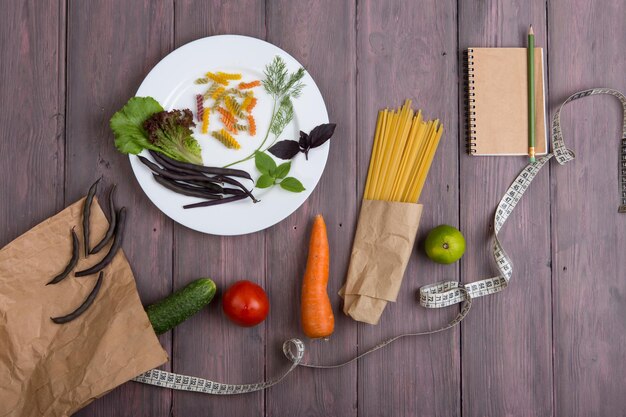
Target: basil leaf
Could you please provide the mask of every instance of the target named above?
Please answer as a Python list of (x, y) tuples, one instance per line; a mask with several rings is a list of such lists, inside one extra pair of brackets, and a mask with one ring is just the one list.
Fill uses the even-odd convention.
[(255, 152), (255, 164), (258, 170), (263, 174), (273, 175), (270, 173), (276, 169), (276, 164), (274, 160), (268, 155), (264, 153), (260, 152)]
[(275, 180), (271, 176), (267, 174), (263, 174), (257, 179), (256, 186), (258, 188), (267, 188), (273, 185)]
[(277, 179), (281, 179), (286, 177), (290, 170), (291, 166), (291, 162), (285, 162), (278, 166), (275, 172), (275, 173), (274, 177)]
[(322, 124), (314, 128), (309, 134), (309, 143), (311, 148), (319, 147), (320, 146), (331, 138), (334, 133), (337, 124), (331, 123), (327, 124)]
[(298, 142), (291, 140), (284, 140), (278, 142), (268, 149), (271, 154), (281, 159), (288, 160), (293, 158), (300, 150)]
[(307, 150), (310, 148), (309, 135), (302, 131), (300, 131), (299, 144), (300, 148), (303, 150)]
[(293, 177), (288, 177), (286, 178), (280, 182), (280, 186), (284, 189), (291, 192), (295, 192), (298, 193), (304, 191), (305, 189), (301, 182), (295, 178)]

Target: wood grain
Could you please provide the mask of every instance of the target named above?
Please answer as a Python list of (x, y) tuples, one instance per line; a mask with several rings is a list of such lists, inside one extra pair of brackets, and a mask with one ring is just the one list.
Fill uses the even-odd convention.
[[(174, 349), (172, 364), (174, 371), (188, 375), (201, 376), (217, 381), (235, 383), (249, 383), (262, 381), (264, 377), (265, 323), (252, 328), (241, 328), (231, 323), (222, 313), (221, 303), (215, 301), (209, 307), (174, 329)], [(266, 287), (264, 266), (265, 254), (264, 232), (234, 237), (222, 237), (205, 235), (175, 224), (174, 231), (174, 286), (178, 289), (197, 277), (209, 276), (215, 281), (219, 290), (218, 297), (236, 280), (247, 279)], [(264, 3), (259, 1), (242, 1), (236, 2), (195, 0), (175, 2), (175, 43), (177, 48), (189, 41), (208, 36), (229, 33), (243, 34), (262, 38), (265, 33)], [(172, 415), (183, 416), (207, 415), (228, 416), (264, 415), (264, 393), (260, 392), (236, 397), (224, 396), (210, 396), (177, 391), (173, 393)]]
[[(427, 310), (420, 307), (415, 299), (418, 286), (446, 279), (458, 280), (458, 266), (443, 267), (430, 262), (423, 253), (422, 240), (433, 226), (443, 223), (458, 225), (457, 67), (456, 54), (456, 4), (452, 1), (428, 3), (396, 1), (379, 2), (371, 0), (359, 2), (357, 19), (358, 35), (357, 50), (358, 62), (358, 191), (362, 193), (367, 173), (378, 109), (397, 107), (407, 98), (413, 99), (414, 108), (423, 108), (424, 117), (441, 120), (445, 130), (420, 201), (424, 206), (416, 247), (408, 265), (397, 302), (388, 305), (378, 325), (359, 324), (359, 352), (364, 351), (388, 338), (404, 332), (413, 332), (440, 326), (453, 317), (457, 310)], [(457, 416), (460, 410), (459, 329), (439, 335), (401, 340), (359, 362), (359, 416), (393, 415), (398, 416)]]
[[(569, 105), (561, 117), (565, 144), (576, 153), (576, 160), (562, 167), (553, 163), (552, 170), (554, 357), (555, 414), (565, 416), (611, 416), (624, 415), (623, 399), (626, 395), (624, 352), (626, 344), (626, 325), (623, 317), (626, 312), (626, 260), (624, 256), (626, 215), (617, 213), (618, 199), (618, 160), (622, 123), (622, 108), (617, 100), (609, 96), (597, 96), (583, 99)], [(591, 87), (610, 87), (626, 92), (626, 60), (623, 55), (626, 27), (623, 1), (613, 1), (581, 3), (574, 9), (565, 1), (549, 2), (550, 84), (550, 102), (553, 109), (574, 92)]]
[[(127, 238), (124, 243), (124, 249), (134, 272), (139, 293), (144, 303), (149, 303), (171, 292), (171, 263), (172, 235), (171, 222), (150, 202), (134, 179), (128, 159), (115, 149), (108, 122), (112, 114), (123, 106), (134, 93), (147, 73), (172, 46), (172, 14), (171, 3), (166, 1), (70, 2), (68, 6), (67, 106), (66, 127), (66, 205), (85, 195), (90, 184), (99, 176), (103, 176), (99, 196), (105, 197), (104, 190), (113, 183), (117, 183), (117, 205), (128, 207)], [(107, 416), (168, 415), (170, 407), (171, 392), (128, 382), (76, 414), (82, 416)], [(171, 335), (164, 335), (159, 340), (169, 352)]]
[(42, 5), (35, 1), (5, 3), (0, 18), (0, 83), (0, 157), (3, 179), (0, 184), (0, 248), (35, 225), (62, 208), (63, 201), (64, 149), (63, 127), (65, 106), (65, 6), (63, 1), (52, 1)]
[[(463, 415), (467, 417), (476, 416), (546, 416), (552, 414), (552, 392), (551, 321), (549, 175), (545, 168), (539, 174), (502, 231), (502, 243), (514, 262), (514, 271), (510, 286), (502, 293), (476, 300), (472, 311), (462, 326)], [(495, 270), (491, 253), (492, 223), (495, 207), (506, 189), (527, 162), (525, 157), (475, 157), (462, 153), (460, 160), (461, 229), (466, 236), (468, 251), (461, 263), (461, 277), (465, 283), (492, 276)], [(525, 46), (528, 26), (532, 22), (536, 35), (536, 45), (546, 48), (546, 19), (544, 2), (506, 1), (495, 0), (483, 2), (459, 2), (459, 35), (461, 49), (471, 46)], [(461, 146), (465, 145), (465, 137), (461, 137)]]
[[(314, 2), (268, 1), (268, 40), (295, 56), (315, 79), (325, 101), (331, 122), (337, 123), (336, 131), (330, 142), (330, 152), (325, 171), (319, 183), (307, 201), (292, 215), (267, 231), (267, 284), (272, 303), (272, 311), (267, 322), (267, 375), (274, 375), (284, 368), (286, 361), (281, 350), (282, 341), (295, 336), (302, 338), (307, 346), (306, 361), (318, 363), (332, 363), (356, 355), (356, 325), (340, 313), (341, 303), (337, 291), (343, 285), (356, 217), (355, 168), (356, 137), (355, 90), (355, 8), (353, 3), (327, 0)], [(266, 416), (356, 416), (356, 368), (354, 364), (341, 369), (325, 370), (299, 369), (282, 384), (266, 391)], [(308, 339), (302, 334), (300, 323), (300, 291), (305, 266), (312, 218), (320, 212), (326, 221), (331, 252), (329, 285), (328, 289), (336, 319), (336, 330), (328, 342)]]

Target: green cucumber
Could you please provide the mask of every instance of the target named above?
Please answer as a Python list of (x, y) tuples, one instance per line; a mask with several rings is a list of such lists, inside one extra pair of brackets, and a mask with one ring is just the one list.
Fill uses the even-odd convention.
[(158, 335), (166, 332), (184, 321), (196, 313), (205, 306), (210, 303), (216, 292), (216, 284), (210, 279), (204, 278), (193, 281), (183, 288), (175, 292), (166, 298), (156, 303), (146, 307), (146, 312), (156, 334)]

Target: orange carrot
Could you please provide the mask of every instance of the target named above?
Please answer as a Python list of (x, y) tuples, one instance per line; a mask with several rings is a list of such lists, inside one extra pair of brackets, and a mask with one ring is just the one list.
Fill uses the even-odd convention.
[(308, 258), (303, 281), (301, 307), (301, 317), (302, 327), (305, 335), (311, 338), (326, 338), (334, 332), (334, 317), (329, 297), (327, 293), (327, 287), (329, 275), (329, 247), (325, 222), (322, 216), (318, 214), (315, 218), (311, 233)]

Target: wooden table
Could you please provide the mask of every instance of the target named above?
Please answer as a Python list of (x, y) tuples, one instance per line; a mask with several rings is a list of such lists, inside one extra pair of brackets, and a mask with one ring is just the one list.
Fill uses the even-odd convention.
[[(226, 382), (255, 382), (276, 374), (286, 364), (280, 349), (283, 340), (300, 334), (297, 315), (309, 224), (314, 213), (325, 214), (332, 251), (330, 290), (337, 318), (336, 332), (329, 342), (308, 342), (311, 361), (330, 362), (346, 359), (399, 332), (435, 327), (454, 317), (457, 307), (429, 312), (415, 304), (415, 290), (421, 285), (445, 279), (472, 281), (495, 272), (490, 259), (491, 217), (498, 199), (525, 163), (525, 158), (473, 158), (464, 153), (461, 49), (470, 46), (524, 46), (528, 23), (534, 24), (538, 44), (547, 51), (547, 98), (551, 111), (573, 91), (603, 85), (626, 91), (626, 4), (621, 0), (483, 1), (270, 0), (16, 1), (5, 2), (0, 17), (0, 172), (0, 244), (6, 243), (85, 194), (90, 183), (103, 174), (105, 184), (118, 183), (118, 197), (129, 209), (129, 235), (123, 247), (134, 269), (142, 302), (151, 303), (195, 278), (210, 275), (222, 289), (238, 279), (252, 279), (265, 287), (272, 301), (269, 320), (252, 329), (237, 328), (224, 319), (217, 303), (159, 339), (172, 357), (165, 369)], [(356, 364), (335, 370), (298, 369), (280, 385), (260, 393), (234, 397), (215, 397), (127, 383), (79, 412), (78, 416), (458, 416), (624, 416), (623, 398), (626, 394), (626, 279), (626, 216), (617, 214), (617, 163), (622, 111), (617, 101), (603, 95), (572, 104), (563, 117), (566, 142), (579, 157), (565, 168), (553, 164), (541, 172), (503, 232), (503, 241), (517, 267), (511, 286), (503, 293), (478, 300), (463, 325), (442, 334), (398, 342)], [(170, 51), (192, 40), (224, 32), (255, 36), (280, 46), (301, 61), (319, 85), (333, 121), (338, 123), (324, 177), (308, 201), (288, 219), (265, 231), (246, 236), (222, 238), (200, 234), (172, 222), (152, 205), (133, 178), (127, 157), (116, 152), (107, 120), (134, 93), (149, 70)], [(378, 109), (398, 105), (407, 97), (446, 126), (423, 196), (424, 212), (418, 244), (407, 271), (397, 304), (389, 305), (378, 326), (359, 324), (343, 316), (337, 291), (344, 281)], [(468, 239), (468, 252), (460, 263), (446, 267), (433, 264), (424, 257), (421, 242), (428, 229), (442, 222), (458, 226)]]

